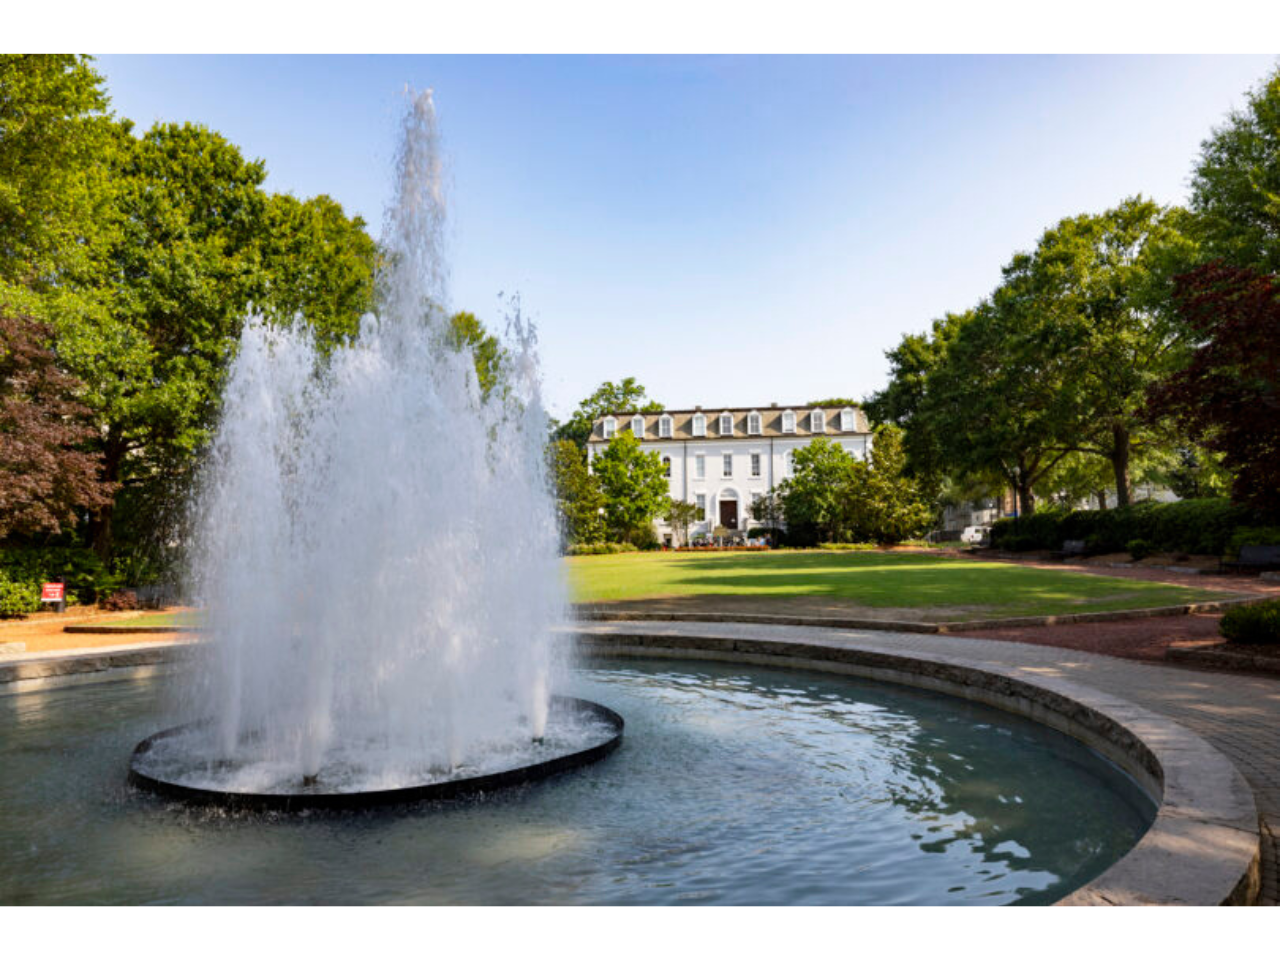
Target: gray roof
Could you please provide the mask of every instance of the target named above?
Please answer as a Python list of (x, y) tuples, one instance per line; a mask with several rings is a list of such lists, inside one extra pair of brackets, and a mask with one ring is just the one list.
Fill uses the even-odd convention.
[[(733, 439), (783, 437), (844, 436), (870, 433), (869, 422), (863, 410), (857, 405), (812, 407), (808, 406), (782, 407), (771, 405), (766, 407), (746, 408), (710, 408), (671, 410), (641, 414), (646, 420), (643, 441), (656, 442), (678, 440), (720, 440), (719, 417), (726, 412), (733, 416)], [(630, 431), (632, 418), (638, 414), (634, 410), (606, 414), (615, 418), (618, 433)], [(825, 429), (816, 435), (811, 429), (810, 413), (817, 408), (825, 413)], [(846, 408), (854, 411), (854, 431), (840, 430), (840, 412)], [(658, 421), (664, 414), (672, 418), (672, 437), (658, 437)], [(692, 418), (700, 412), (707, 420), (705, 436), (695, 436), (692, 430)], [(752, 412), (761, 414), (761, 431), (757, 434), (747, 433), (747, 417)], [(784, 433), (782, 429), (783, 413), (789, 410), (796, 414), (796, 431)], [(593, 423), (590, 442), (604, 442), (602, 423), (605, 417), (599, 417)]]

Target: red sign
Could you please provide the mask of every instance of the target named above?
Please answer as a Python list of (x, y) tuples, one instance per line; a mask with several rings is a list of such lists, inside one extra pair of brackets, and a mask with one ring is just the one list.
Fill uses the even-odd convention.
[(42, 583), (42, 589), (41, 602), (61, 602), (64, 598), (64, 591), (65, 585), (62, 583)]

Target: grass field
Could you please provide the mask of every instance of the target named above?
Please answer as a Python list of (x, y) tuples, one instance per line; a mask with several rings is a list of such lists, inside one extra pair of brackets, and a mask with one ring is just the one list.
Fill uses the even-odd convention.
[[(778, 552), (756, 553), (652, 553), (570, 558), (566, 561), (572, 597), (578, 604), (666, 598), (733, 598), (733, 609), (743, 610), (743, 598), (756, 598), (762, 609), (784, 603), (791, 612), (804, 597), (816, 606), (892, 611), (905, 620), (904, 611), (918, 610), (934, 621), (963, 620), (986, 616), (1029, 616), (1156, 607), (1224, 597), (1223, 593), (1153, 582), (1031, 568), (1008, 564), (962, 560), (908, 552)], [(707, 599), (706, 610), (716, 610), (715, 601)]]
[(143, 613), (133, 616), (120, 618), (114, 625), (126, 627), (146, 626), (150, 627), (167, 626), (200, 626), (200, 617), (198, 611), (182, 611), (180, 612), (161, 612)]

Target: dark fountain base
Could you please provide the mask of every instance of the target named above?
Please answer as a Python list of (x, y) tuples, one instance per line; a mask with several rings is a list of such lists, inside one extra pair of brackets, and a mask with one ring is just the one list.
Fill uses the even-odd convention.
[[(590, 764), (603, 758), (619, 746), (624, 728), (623, 718), (612, 710), (594, 702), (555, 695), (551, 700), (554, 709), (584, 714), (608, 726), (609, 732), (603, 739), (586, 748), (528, 765), (477, 776), (374, 791), (325, 793), (312, 789), (295, 793), (252, 793), (228, 792), (190, 786), (156, 777), (141, 771), (140, 762), (156, 743), (187, 730), (187, 726), (170, 728), (145, 739), (136, 746), (130, 761), (129, 783), (138, 788), (192, 804), (267, 811), (334, 810), (355, 810), (399, 804), (452, 800), (491, 792), (539, 780)], [(316, 778), (307, 778), (302, 785), (316, 785)]]

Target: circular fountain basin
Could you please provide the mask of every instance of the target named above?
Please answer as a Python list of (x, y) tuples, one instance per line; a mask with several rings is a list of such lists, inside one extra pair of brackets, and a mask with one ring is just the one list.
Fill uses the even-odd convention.
[(805, 670), (662, 659), (586, 663), (564, 679), (564, 691), (625, 715), (627, 736), (605, 761), (560, 777), (462, 802), (311, 815), (167, 802), (126, 786), (123, 769), (131, 748), (152, 729), (165, 695), (158, 677), (0, 695), (0, 809), (0, 903), (807, 904), (987, 904), (1056, 902), (1126, 855), (1150, 825), (1155, 803), (1130, 777), (1071, 737), (1004, 711), (934, 692)]
[(133, 750), (128, 777), (130, 785), (189, 803), (243, 809), (286, 811), (321, 809), (346, 810), (454, 799), (484, 794), (536, 781), (593, 763), (612, 753), (621, 743), (624, 726), (623, 717), (601, 704), (573, 697), (555, 696), (552, 700), (546, 736), (518, 751), (515, 766), (509, 750), (494, 762), (474, 764), (438, 774), (421, 773), (423, 781), (369, 786), (369, 779), (348, 773), (343, 779), (319, 776), (314, 783), (279, 784), (257, 791), (234, 786), (236, 769), (222, 769), (194, 759), (185, 750), (184, 739), (201, 732), (198, 723), (173, 727), (143, 739)]

